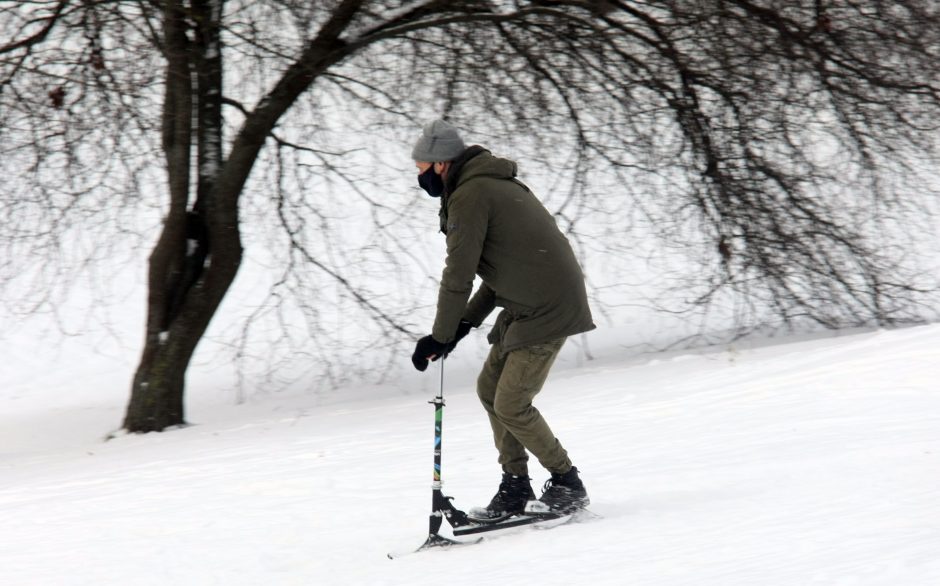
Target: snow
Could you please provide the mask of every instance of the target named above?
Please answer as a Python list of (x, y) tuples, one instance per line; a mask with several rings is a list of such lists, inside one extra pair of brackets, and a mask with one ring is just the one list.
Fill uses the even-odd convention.
[[(327, 405), (316, 395), (268, 395), (236, 407), (208, 394), (190, 399), (190, 426), (160, 434), (103, 439), (120, 424), (124, 403), (88, 387), (87, 365), (63, 361), (41, 377), (45, 392), (22, 392), (35, 371), (27, 358), (6, 362), (0, 402), (0, 585), (258, 585), (586, 584), (599, 585), (940, 585), (940, 325), (747, 347), (715, 347), (706, 351), (626, 357), (613, 332), (600, 332), (593, 346), (596, 359), (579, 365), (572, 353), (563, 354), (537, 403), (581, 470), (599, 519), (542, 530), (521, 528), (464, 548), (427, 551), (390, 561), (385, 554), (414, 549), (426, 539), (432, 475), (433, 408), (429, 403), (440, 371), (408, 374), (414, 393), (384, 387)], [(446, 379), (443, 437), (443, 490), (463, 509), (489, 501), (499, 477), (486, 420), (474, 394), (472, 370), (461, 370), (457, 355)], [(116, 390), (128, 388), (125, 371), (114, 369)], [(548, 474), (533, 462), (536, 489)]]

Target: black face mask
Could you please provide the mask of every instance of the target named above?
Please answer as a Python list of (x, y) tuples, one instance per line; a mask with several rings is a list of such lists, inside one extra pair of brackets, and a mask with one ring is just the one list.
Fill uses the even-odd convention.
[(444, 192), (444, 182), (442, 177), (435, 172), (432, 166), (418, 176), (418, 184), (432, 197), (440, 197)]

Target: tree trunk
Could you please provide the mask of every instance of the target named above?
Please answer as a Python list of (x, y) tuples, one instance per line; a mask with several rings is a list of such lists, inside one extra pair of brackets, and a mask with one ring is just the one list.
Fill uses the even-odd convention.
[[(222, 61), (219, 33), (223, 0), (193, 0), (188, 8), (180, 1), (165, 3), (165, 41), (168, 64), (166, 97), (164, 108), (163, 145), (167, 161), (171, 205), (162, 234), (150, 258), (147, 331), (143, 355), (133, 382), (131, 397), (123, 427), (132, 432), (160, 431), (168, 427), (185, 423), (183, 398), (186, 372), (196, 347), (236, 275), (242, 257), (237, 214), (237, 198), (222, 206), (213, 200), (214, 186), (222, 165)], [(196, 200), (191, 211), (187, 209), (191, 190), (191, 154), (194, 135), (197, 148), (198, 179), (196, 185)], [(193, 18), (192, 41), (187, 35), (187, 14)]]
[[(238, 209), (240, 195), (260, 151), (278, 120), (319, 75), (348, 55), (348, 47), (339, 37), (359, 8), (363, 0), (342, 0), (319, 32), (253, 112), (249, 113), (225, 160), (222, 156), (222, 60), (219, 34), (223, 0), (192, 0), (187, 8), (180, 0), (165, 0), (165, 53), (168, 61), (166, 101), (164, 107), (163, 147), (167, 158), (171, 205), (162, 235), (150, 258), (147, 332), (143, 355), (135, 377), (123, 428), (130, 432), (150, 432), (184, 424), (184, 376), (198, 343), (234, 279), (242, 259)], [(197, 199), (192, 210), (186, 210), (191, 189), (191, 143), (197, 142)], [(192, 41), (187, 35), (187, 14), (193, 18)]]
[[(133, 382), (131, 397), (123, 427), (131, 432), (161, 431), (168, 427), (185, 424), (183, 401), (185, 373), (198, 343), (234, 279), (241, 261), (241, 246), (237, 230), (230, 230), (223, 237), (213, 240), (212, 264), (187, 296), (183, 309), (167, 331), (161, 331), (159, 325), (162, 320), (162, 306), (152, 305), (148, 318), (147, 336), (143, 355)], [(162, 250), (159, 243), (150, 262), (153, 268), (154, 260)], [(151, 287), (163, 285), (159, 279), (156, 284), (151, 278)], [(160, 271), (151, 270), (151, 277)]]

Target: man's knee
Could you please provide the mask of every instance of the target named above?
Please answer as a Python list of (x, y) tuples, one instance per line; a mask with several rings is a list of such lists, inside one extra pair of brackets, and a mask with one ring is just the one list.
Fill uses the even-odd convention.
[(496, 393), (497, 381), (484, 369), (477, 378), (477, 396), (484, 405), (491, 406), (494, 404)]
[(501, 422), (508, 423), (525, 424), (534, 410), (531, 401), (525, 400), (520, 400), (519, 396), (508, 393), (498, 393), (493, 404), (493, 411), (496, 416)]

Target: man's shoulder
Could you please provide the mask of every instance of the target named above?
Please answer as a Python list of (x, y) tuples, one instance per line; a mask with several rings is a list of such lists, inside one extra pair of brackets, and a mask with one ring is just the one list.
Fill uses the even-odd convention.
[(485, 215), (491, 204), (491, 199), (488, 194), (490, 190), (486, 189), (484, 185), (476, 181), (472, 181), (462, 185), (449, 195), (446, 203), (448, 214), (453, 215), (457, 214), (464, 216), (471, 214), (476, 215)]

